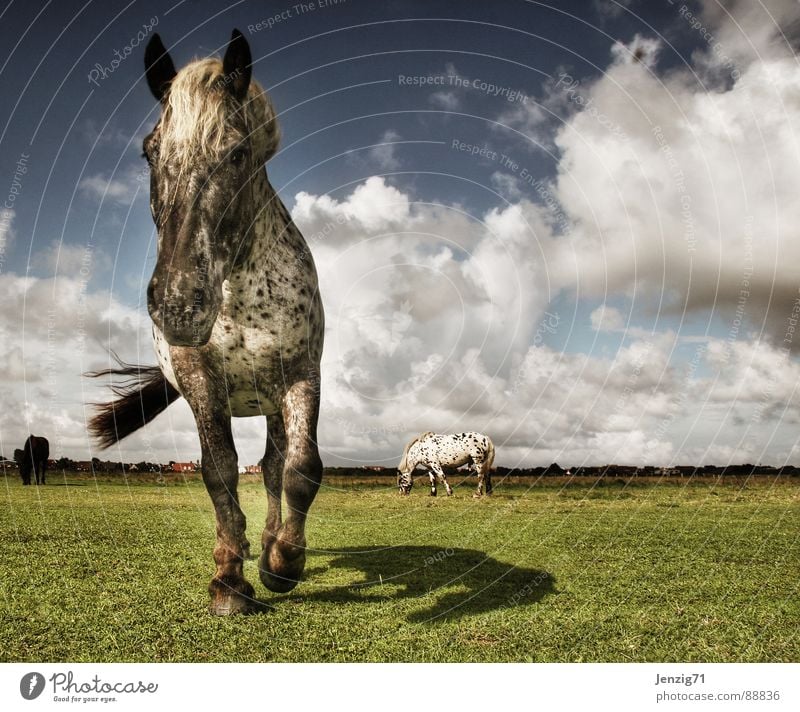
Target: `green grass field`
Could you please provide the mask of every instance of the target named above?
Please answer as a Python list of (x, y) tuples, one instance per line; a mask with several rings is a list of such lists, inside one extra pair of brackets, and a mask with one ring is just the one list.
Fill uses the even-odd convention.
[[(458, 487), (453, 498), (429, 498), (421, 486), (402, 500), (392, 487), (324, 484), (310, 515), (307, 578), (290, 595), (272, 595), (259, 583), (255, 561), (246, 562), (247, 576), (268, 606), (255, 616), (221, 619), (208, 615), (206, 586), (212, 574), (213, 514), (202, 484), (196, 481), (166, 484), (98, 482), (52, 473), (47, 487), (23, 487), (16, 478), (6, 478), (0, 507), (2, 620), (0, 631), (0, 661), (15, 661), (796, 661), (800, 660), (800, 540), (800, 481), (751, 480), (747, 483), (610, 481), (598, 486), (554, 482), (498, 487), (493, 498), (475, 502), (468, 484)], [(251, 542), (259, 542), (266, 500), (259, 482), (249, 477), (240, 488)]]

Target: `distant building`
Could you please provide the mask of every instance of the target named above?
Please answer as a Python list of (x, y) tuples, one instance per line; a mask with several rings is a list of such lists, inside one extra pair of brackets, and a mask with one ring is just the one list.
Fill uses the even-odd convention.
[(661, 467), (656, 471), (658, 475), (665, 476), (681, 476), (681, 470), (676, 467)]
[(174, 462), (172, 465), (172, 472), (194, 472), (198, 469), (194, 462)]
[(262, 470), (260, 465), (256, 464), (257, 465), (248, 465), (244, 467), (244, 473), (249, 474), (261, 474)]

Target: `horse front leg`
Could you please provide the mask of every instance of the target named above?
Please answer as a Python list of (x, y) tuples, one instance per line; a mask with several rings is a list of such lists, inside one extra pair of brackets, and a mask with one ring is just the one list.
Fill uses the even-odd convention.
[(265, 488), (267, 493), (268, 507), (265, 528), (262, 535), (262, 552), (269, 548), (275, 538), (282, 523), (282, 506), (283, 472), (286, 456), (286, 437), (282, 414), (267, 416), (267, 442), (264, 456), (262, 462), (262, 471)]
[(440, 465), (432, 465), (431, 481), (433, 490), (431, 494), (435, 496), (435, 484), (434, 473), (444, 485), (448, 496), (452, 496), (452, 489), (447, 480), (445, 471)]
[(201, 466), (204, 484), (215, 508), (216, 522), (216, 542), (213, 554), (216, 570), (208, 589), (212, 598), (209, 609), (214, 615), (226, 615), (251, 612), (255, 609), (254, 590), (243, 574), (243, 564), (249, 546), (245, 536), (246, 520), (240, 506), (237, 489), (238, 483), (238, 469), (237, 456), (232, 437), (230, 419), (223, 413), (210, 414), (205, 406), (195, 413), (201, 444), (202, 459)]
[(304, 569), (306, 556), (305, 524), (308, 510), (318, 491), (322, 476), (322, 465), (316, 440), (316, 432), (319, 409), (319, 394), (312, 381), (300, 381), (293, 385), (284, 397), (282, 411), (286, 441), (286, 453), (282, 477), (288, 510), (287, 517), (278, 527), (274, 534), (267, 531), (264, 538), (264, 546), (259, 563), (261, 582), (270, 590), (280, 593), (288, 592), (296, 586)]
[(182, 347), (172, 347), (170, 353), (181, 390), (194, 415), (200, 441), (202, 478), (215, 510), (216, 522), (216, 541), (213, 553), (216, 569), (208, 588), (211, 597), (210, 612), (217, 615), (248, 613), (255, 610), (254, 590), (243, 576), (243, 562), (248, 546), (245, 536), (246, 520), (240, 506), (237, 490), (238, 482), (238, 465), (224, 387), (224, 379), (217, 376), (207, 364)]

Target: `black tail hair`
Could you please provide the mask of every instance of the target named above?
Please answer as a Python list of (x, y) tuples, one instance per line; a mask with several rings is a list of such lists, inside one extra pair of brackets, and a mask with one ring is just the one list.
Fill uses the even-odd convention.
[(116, 353), (111, 352), (120, 367), (87, 372), (84, 376), (94, 378), (107, 376), (124, 378), (109, 386), (118, 399), (105, 403), (92, 403), (96, 414), (88, 421), (88, 430), (101, 449), (107, 448), (131, 434), (152, 420), (181, 395), (167, 380), (158, 366), (141, 366), (124, 362)]

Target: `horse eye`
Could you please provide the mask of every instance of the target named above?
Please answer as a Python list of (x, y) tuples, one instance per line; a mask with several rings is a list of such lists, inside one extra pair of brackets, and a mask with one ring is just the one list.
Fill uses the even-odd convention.
[(231, 153), (230, 158), (230, 162), (236, 165), (241, 164), (244, 160), (247, 152), (243, 149), (236, 149)]

